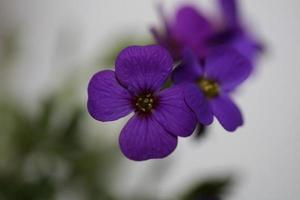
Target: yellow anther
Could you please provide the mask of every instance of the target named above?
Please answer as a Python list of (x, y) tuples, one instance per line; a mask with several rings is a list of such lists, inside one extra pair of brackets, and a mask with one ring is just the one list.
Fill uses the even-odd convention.
[(147, 95), (142, 95), (138, 96), (134, 105), (135, 105), (137, 111), (139, 111), (145, 113), (151, 112), (151, 111), (154, 106), (154, 104), (155, 102), (153, 97), (152, 94), (145, 94)]
[(204, 79), (206, 78), (201, 78), (198, 83), (201, 90), (202, 90), (206, 97), (211, 98), (217, 96), (219, 93), (219, 86), (217, 82), (212, 80)]

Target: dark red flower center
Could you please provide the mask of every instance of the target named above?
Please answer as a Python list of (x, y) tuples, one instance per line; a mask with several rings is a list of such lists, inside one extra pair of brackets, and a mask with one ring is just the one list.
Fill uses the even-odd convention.
[(136, 111), (143, 113), (147, 113), (151, 112), (155, 105), (155, 100), (154, 96), (150, 93), (146, 94), (140, 95), (138, 95), (135, 100), (135, 105)]
[(200, 88), (204, 93), (206, 97), (211, 98), (215, 97), (219, 95), (219, 91), (220, 89), (218, 83), (215, 81), (204, 78), (201, 78), (198, 82), (198, 84)]

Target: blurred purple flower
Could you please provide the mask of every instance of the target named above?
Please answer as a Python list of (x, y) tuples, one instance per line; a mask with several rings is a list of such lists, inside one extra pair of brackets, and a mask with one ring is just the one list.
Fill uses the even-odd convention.
[(173, 61), (169, 53), (163, 48), (157, 45), (149, 46), (132, 46), (124, 49), (117, 57), (115, 71), (107, 70), (101, 71), (95, 74), (91, 79), (88, 88), (88, 110), (91, 116), (97, 120), (102, 121), (109, 121), (116, 120), (134, 111), (134, 114), (122, 130), (119, 139), (120, 148), (126, 157), (133, 160), (144, 160), (158, 158), (162, 158), (170, 154), (177, 147), (177, 136), (185, 137), (191, 135), (196, 125), (196, 118), (184, 102), (184, 98), (181, 86), (176, 86), (162, 90), (160, 90), (163, 84), (171, 73)]
[(210, 37), (213, 32), (213, 28), (211, 23), (197, 10), (192, 5), (186, 5), (179, 8), (179, 9), (176, 13), (175, 19), (168, 19), (165, 15), (163, 10), (161, 6), (159, 8), (159, 13), (163, 22), (164, 27), (164, 31), (161, 32), (153, 26), (151, 30), (158, 44), (162, 45), (170, 51), (172, 55), (175, 60), (181, 60), (182, 56), (182, 50), (187, 47), (191, 49), (199, 55), (205, 55), (207, 50), (205, 43), (206, 39)]
[(205, 65), (201, 64), (191, 50), (187, 49), (184, 52), (184, 56), (183, 61), (174, 71), (172, 78), (175, 84), (184, 84), (185, 88), (184, 92), (185, 100), (188, 105), (195, 113), (199, 122), (205, 125), (210, 125), (213, 121), (213, 116), (215, 116), (224, 128), (228, 131), (233, 131), (243, 124), (243, 118), (241, 112), (231, 99), (228, 94), (233, 90), (247, 78), (251, 71), (251, 64), (249, 60), (233, 49), (222, 48), (214, 51), (209, 55), (205, 61)]
[(161, 8), (160, 11), (165, 28), (165, 32), (161, 32), (154, 28), (151, 29), (156, 41), (161, 45), (170, 50), (174, 59), (179, 60), (182, 58), (182, 50), (185, 48), (191, 48), (199, 58), (204, 58), (212, 51), (217, 48), (228, 46), (235, 49), (248, 58), (252, 62), (254, 62), (258, 53), (262, 50), (262, 45), (257, 41), (254, 38), (242, 24), (238, 11), (236, 0), (218, 0), (221, 10), (221, 17), (220, 22), (213, 21), (207, 18), (198, 10), (192, 5), (185, 5), (179, 8), (174, 19), (167, 19), (167, 18)]
[(210, 36), (207, 40), (207, 46), (212, 49), (217, 48), (221, 46), (229, 46), (235, 49), (244, 56), (248, 58), (251, 62), (255, 62), (257, 55), (261, 52), (263, 48), (261, 43), (254, 38), (250, 31), (246, 28), (239, 11), (238, 0), (218, 0), (219, 5), (221, 14), (221, 23), (216, 26), (214, 34)]

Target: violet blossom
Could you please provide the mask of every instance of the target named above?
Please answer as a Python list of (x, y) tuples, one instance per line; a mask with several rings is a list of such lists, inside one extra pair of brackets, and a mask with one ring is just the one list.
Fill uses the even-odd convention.
[(256, 57), (262, 49), (262, 46), (245, 27), (241, 19), (238, 7), (236, 0), (218, 0), (220, 8), (221, 18), (218, 20), (213, 20), (207, 17), (198, 9), (197, 9), (192, 5), (185, 5), (179, 8), (176, 13), (174, 18), (167, 18), (162, 10), (159, 11), (164, 25), (164, 30), (160, 31), (154, 27), (151, 30), (158, 44), (159, 44), (170, 50), (174, 59), (179, 60), (182, 58), (182, 49), (187, 48), (192, 49), (199, 58), (203, 59), (212, 51), (217, 48), (220, 48), (225, 46), (233, 48), (246, 57), (252, 62), (255, 62)]
[(195, 113), (199, 122), (205, 125), (210, 125), (213, 121), (213, 117), (215, 116), (224, 128), (228, 131), (233, 131), (243, 124), (243, 118), (239, 109), (229, 96), (230, 92), (247, 79), (251, 71), (251, 62), (234, 49), (223, 48), (214, 51), (205, 59), (205, 64), (201, 64), (192, 51), (188, 49), (184, 51), (184, 56), (183, 61), (174, 71), (172, 78), (175, 84), (180, 84), (185, 85), (185, 89), (184, 94), (186, 103)]
[(181, 86), (175, 86), (161, 90), (162, 86), (170, 74), (173, 66), (173, 60), (167, 50), (157, 45), (151, 45), (149, 46), (130, 46), (121, 51), (116, 60), (115, 67), (115, 71), (109, 70), (104, 70), (97, 73), (91, 78), (88, 88), (88, 110), (91, 116), (97, 120), (102, 121), (113, 121), (132, 113), (133, 115), (122, 130), (119, 139), (120, 148), (126, 157), (133, 160), (143, 160), (166, 157), (177, 147), (177, 136), (185, 137), (191, 135), (196, 125), (196, 118), (184, 101), (183, 91)]
[(257, 56), (262, 52), (263, 48), (262, 44), (257, 40), (249, 30), (247, 26), (243, 22), (238, 3), (238, 0), (218, 0), (218, 2), (220, 9), (221, 16), (220, 23), (215, 25), (216, 29), (213, 34), (207, 40), (207, 46), (211, 49), (218, 48), (221, 46), (229, 46), (235, 49), (244, 56), (248, 58), (251, 62), (255, 63)]
[(152, 27), (151, 31), (157, 43), (169, 50), (175, 61), (178, 61), (182, 59), (182, 50), (187, 47), (193, 50), (199, 55), (205, 55), (206, 48), (205, 41), (212, 35), (213, 31), (212, 25), (209, 20), (204, 17), (200, 12), (190, 5), (184, 5), (178, 10), (174, 19), (167, 17), (161, 5), (157, 8), (164, 27), (162, 31), (158, 30), (156, 27)]

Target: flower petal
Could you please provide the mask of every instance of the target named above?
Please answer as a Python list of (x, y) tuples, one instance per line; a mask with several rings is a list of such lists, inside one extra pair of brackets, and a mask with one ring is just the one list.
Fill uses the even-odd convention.
[(165, 10), (161, 2), (157, 6), (157, 11), (159, 15), (159, 18), (163, 26), (161, 30), (155, 27), (151, 27), (151, 29), (150, 30), (154, 38), (158, 44), (167, 49), (175, 61), (181, 60), (181, 55), (182, 47), (177, 40), (173, 37), (171, 29), (172, 22), (166, 14)]
[(219, 0), (219, 3), (221, 10), (223, 18), (224, 19), (226, 24), (227, 24), (229, 28), (238, 28), (240, 21), (239, 23), (239, 19), (238, 6), (236, 0)]
[(163, 25), (164, 30), (160, 30), (156, 27), (151, 27), (150, 30), (154, 38), (157, 42), (157, 43), (166, 48), (167, 48), (167, 38), (169, 35), (169, 20), (168, 20), (163, 7), (162, 4), (158, 4), (156, 8), (157, 12), (159, 16), (159, 18)]
[(133, 160), (139, 161), (143, 160), (159, 158), (163, 158), (167, 156), (174, 151), (177, 145), (177, 137), (171, 134), (164, 129), (152, 116), (144, 117), (134, 115), (127, 123), (121, 132), (119, 140), (121, 150), (126, 157)]
[(181, 64), (177, 67), (175, 69), (173, 72), (172, 76), (172, 80), (176, 83), (190, 82), (194, 82), (202, 76), (203, 72), (202, 66), (200, 64), (197, 58), (192, 51), (192, 50), (186, 48), (183, 52), (183, 59)]
[(206, 61), (205, 71), (208, 78), (218, 81), (222, 89), (226, 91), (234, 89), (237, 86), (247, 79), (251, 72), (252, 68), (250, 61), (235, 50), (228, 48), (221, 48), (216, 50), (210, 54)]
[(189, 108), (186, 104), (184, 100), (183, 90), (183, 86), (175, 86), (170, 88), (166, 89), (159, 94), (159, 104), (153, 113), (156, 120), (167, 130), (171, 133), (178, 136), (186, 137), (191, 135), (195, 129), (197, 120), (193, 112)]
[(245, 33), (242, 33), (233, 40), (231, 45), (240, 53), (244, 56), (249, 59), (251, 63), (255, 63), (257, 55), (261, 52), (262, 52), (262, 44), (261, 44), (250, 35)]
[(88, 110), (91, 116), (97, 120), (102, 121), (110, 121), (118, 119), (125, 116), (134, 110), (133, 109), (130, 100), (131, 97), (128, 91), (119, 84), (116, 79), (114, 71), (109, 70), (104, 70), (106, 71), (101, 71), (95, 74), (91, 79), (88, 86), (88, 100), (87, 104)]
[(121, 83), (131, 91), (136, 92), (141, 92), (146, 90), (153, 92), (159, 89), (168, 77), (171, 71), (173, 64), (172, 58), (166, 49), (157, 45), (150, 45), (148, 46), (132, 46), (128, 47), (121, 51), (116, 60), (116, 73), (117, 77)]
[(159, 45), (167, 49), (170, 54), (174, 60), (175, 62), (181, 60), (182, 56), (182, 46), (173, 36), (169, 31), (161, 32), (155, 27), (151, 27), (150, 30), (154, 38)]
[(187, 85), (184, 92), (185, 98), (185, 100), (188, 106), (193, 110), (196, 115), (199, 122), (205, 125), (208, 125), (212, 123), (213, 121), (213, 113), (211, 109), (210, 105), (208, 101), (201, 90), (198, 88), (196, 84), (191, 84)]
[(212, 26), (210, 22), (202, 15), (200, 11), (196, 10), (193, 5), (188, 5), (181, 7), (177, 12), (175, 21), (171, 29), (172, 34), (173, 32), (174, 37), (187, 47), (191, 48), (196, 51), (198, 52), (196, 53), (202, 54), (204, 50), (203, 48), (203, 44), (206, 39), (206, 37), (212, 33)]
[(235, 131), (237, 127), (243, 125), (243, 118), (241, 113), (238, 107), (233, 103), (229, 97), (224, 96), (220, 96), (215, 98), (210, 101), (214, 114), (224, 128), (228, 131)]

